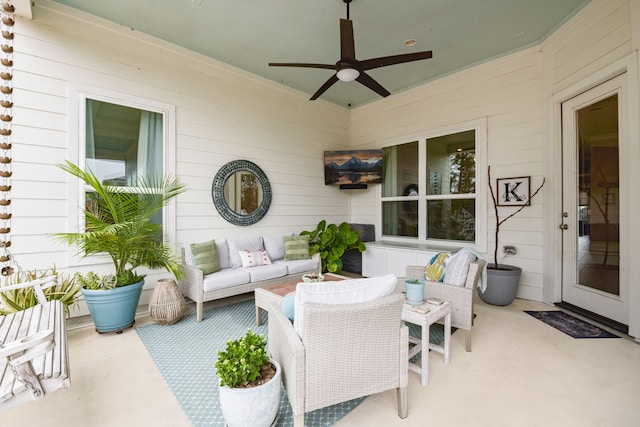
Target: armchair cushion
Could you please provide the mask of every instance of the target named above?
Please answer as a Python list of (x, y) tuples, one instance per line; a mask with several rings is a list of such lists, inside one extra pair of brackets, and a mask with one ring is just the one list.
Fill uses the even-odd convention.
[(431, 258), (425, 269), (425, 279), (430, 280), (437, 282), (443, 282), (445, 275), (445, 266), (449, 253), (440, 252)]
[(467, 252), (458, 253), (449, 258), (445, 268), (444, 283), (456, 286), (465, 286), (470, 264), (476, 260), (476, 256), (474, 254)]
[(294, 309), (294, 327), (299, 336), (303, 337), (304, 308), (305, 304), (331, 304), (335, 305), (344, 304), (350, 304), (371, 301), (390, 294), (394, 292), (397, 280), (396, 276), (392, 274), (379, 277), (313, 283), (298, 283), (296, 289)]

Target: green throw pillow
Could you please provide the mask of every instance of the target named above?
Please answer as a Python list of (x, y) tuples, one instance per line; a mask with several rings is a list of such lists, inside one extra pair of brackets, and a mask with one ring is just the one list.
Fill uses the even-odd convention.
[(220, 267), (215, 240), (207, 242), (192, 244), (190, 246), (193, 257), (194, 266), (202, 270), (205, 275), (219, 271)]
[(309, 251), (309, 247), (308, 236), (304, 235), (305, 236), (283, 236), (284, 242), (285, 254), (284, 259), (288, 261), (291, 260), (299, 260), (310, 259)]

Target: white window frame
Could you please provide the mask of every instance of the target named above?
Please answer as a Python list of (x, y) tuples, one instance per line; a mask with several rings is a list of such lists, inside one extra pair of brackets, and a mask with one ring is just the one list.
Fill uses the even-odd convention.
[[(163, 118), (163, 174), (176, 176), (176, 139), (175, 124), (176, 118), (174, 105), (105, 89), (88, 86), (71, 84), (69, 88), (69, 160), (84, 169), (86, 165), (86, 99), (101, 101), (162, 114)], [(83, 230), (85, 220), (80, 207), (84, 205), (86, 187), (79, 184), (78, 180), (68, 175), (70, 190), (68, 194), (69, 200), (68, 230), (77, 231)], [(162, 211), (163, 231), (163, 241), (176, 242), (176, 201), (172, 200)], [(75, 258), (70, 264), (86, 265), (111, 261), (105, 256), (91, 256), (80, 260)], [(77, 252), (77, 248), (71, 248), (69, 256), (74, 257)]]
[[(442, 195), (434, 196), (427, 196), (425, 185), (418, 185), (419, 195), (412, 197), (405, 196), (389, 197), (382, 197), (382, 185), (378, 186), (376, 198), (376, 240), (403, 245), (435, 246), (449, 248), (470, 247), (481, 253), (487, 252), (487, 212), (488, 206), (487, 199), (488, 195), (487, 180), (487, 118), (474, 120), (423, 132), (418, 135), (408, 135), (384, 143), (380, 148), (384, 148), (416, 141), (418, 142), (418, 183), (427, 183), (426, 144), (429, 139), (471, 130), (475, 130), (476, 155), (475, 228), (475, 242), (452, 241), (439, 239), (427, 239), (426, 209), (428, 199), (443, 199)], [(418, 200), (418, 237), (396, 236), (383, 235), (382, 201), (408, 201), (410, 200)], [(468, 195), (452, 195), (444, 198), (468, 198)]]

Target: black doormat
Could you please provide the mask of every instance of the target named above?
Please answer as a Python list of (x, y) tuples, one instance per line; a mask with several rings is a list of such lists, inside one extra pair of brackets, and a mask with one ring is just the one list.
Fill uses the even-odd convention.
[(572, 316), (561, 311), (524, 311), (528, 314), (559, 330), (564, 333), (574, 338), (619, 338), (619, 337), (599, 327)]

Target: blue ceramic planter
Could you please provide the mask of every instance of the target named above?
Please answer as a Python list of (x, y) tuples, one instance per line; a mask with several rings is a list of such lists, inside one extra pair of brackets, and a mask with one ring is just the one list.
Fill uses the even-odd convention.
[(115, 288), (111, 290), (95, 290), (81, 289), (83, 295), (93, 319), (96, 331), (102, 333), (115, 331), (120, 332), (125, 328), (132, 326), (135, 320), (135, 315), (144, 282), (143, 280), (139, 282), (131, 285)]
[(412, 305), (422, 305), (424, 302), (424, 287), (425, 289), (424, 281), (420, 280), (416, 283), (410, 283), (409, 280), (405, 280), (405, 287), (407, 302)]

